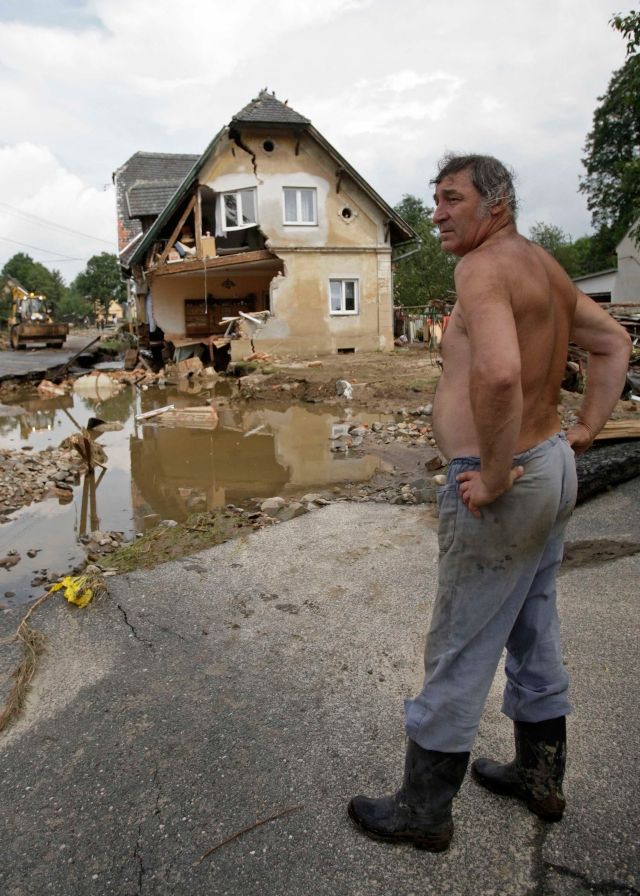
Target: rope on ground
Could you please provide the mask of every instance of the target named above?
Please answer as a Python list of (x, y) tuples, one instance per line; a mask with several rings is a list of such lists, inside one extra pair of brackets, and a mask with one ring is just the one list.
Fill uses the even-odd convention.
[(15, 634), (10, 640), (19, 642), (22, 647), (22, 658), (18, 666), (12, 674), (14, 682), (0, 715), (0, 733), (20, 715), (37, 669), (39, 658), (45, 649), (45, 637), (41, 632), (31, 627), (28, 623), (29, 618), (38, 606), (51, 596), (49, 591), (32, 605), (21, 621)]
[(304, 808), (303, 804), (299, 804), (279, 811), (266, 818), (257, 821), (253, 824), (240, 830), (226, 838), (205, 852), (196, 864), (200, 864), (206, 858), (215, 851), (223, 846), (245, 834), (271, 821), (300, 810)]

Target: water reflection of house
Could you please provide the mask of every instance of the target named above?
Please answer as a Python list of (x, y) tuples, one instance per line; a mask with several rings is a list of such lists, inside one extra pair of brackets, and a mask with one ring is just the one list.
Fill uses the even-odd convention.
[(269, 433), (258, 433), (247, 438), (239, 431), (223, 428), (212, 431), (208, 430), (173, 428), (147, 425), (142, 428), (140, 435), (132, 437), (130, 442), (132, 484), (150, 509), (161, 517), (182, 520), (193, 510), (209, 510), (260, 495), (272, 488), (274, 493), (281, 491), (288, 480), (288, 471), (276, 460), (273, 435)]
[(285, 411), (264, 409), (240, 412), (225, 407), (219, 410), (219, 426), (214, 431), (146, 425), (131, 440), (131, 464), (134, 501), (138, 518), (151, 511), (161, 517), (182, 520), (192, 511), (208, 510), (252, 498), (321, 489), (332, 483), (368, 480), (381, 465), (376, 457), (354, 453), (346, 455), (333, 453), (331, 449), (332, 428), (336, 420), (335, 415), (322, 410), (292, 406)]

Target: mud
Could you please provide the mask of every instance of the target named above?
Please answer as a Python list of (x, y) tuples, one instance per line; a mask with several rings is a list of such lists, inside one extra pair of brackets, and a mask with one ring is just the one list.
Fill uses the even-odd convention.
[(565, 542), (564, 555), (561, 570), (563, 572), (587, 566), (594, 566), (623, 557), (633, 555), (640, 552), (640, 542), (625, 541), (606, 539), (597, 539), (593, 540)]

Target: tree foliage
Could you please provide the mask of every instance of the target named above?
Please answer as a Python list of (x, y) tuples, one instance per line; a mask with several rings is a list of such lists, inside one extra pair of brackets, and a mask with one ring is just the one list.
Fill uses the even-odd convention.
[(60, 321), (78, 322), (93, 318), (94, 314), (94, 309), (91, 303), (82, 296), (67, 288), (56, 309), (56, 316)]
[(90, 258), (84, 271), (79, 273), (71, 285), (71, 290), (93, 304), (97, 302), (101, 304), (106, 314), (110, 303), (114, 299), (123, 304), (126, 300), (126, 288), (120, 276), (120, 271), (116, 255), (112, 253), (103, 252)]
[(580, 190), (586, 194), (588, 207), (592, 214), (593, 226), (599, 229), (607, 228), (614, 247), (640, 215), (640, 52), (640, 14), (633, 11), (628, 16), (614, 16), (610, 24), (627, 39), (627, 58), (622, 68), (614, 72), (605, 95), (599, 98), (599, 105), (595, 110), (592, 129), (587, 137), (583, 162), (587, 173), (580, 181)]
[(614, 15), (610, 21), (611, 26), (623, 35), (627, 41), (627, 56), (632, 55), (636, 50), (640, 48), (640, 13), (633, 10), (626, 16), (619, 15)]
[(406, 193), (394, 209), (414, 228), (421, 240), (421, 245), (417, 252), (398, 262), (394, 271), (394, 303), (409, 307), (425, 307), (435, 300), (454, 300), (454, 284), (453, 275), (456, 259), (442, 250), (439, 238), (432, 221), (432, 210), (419, 198)]
[(67, 289), (62, 276), (58, 270), (51, 271), (42, 264), (34, 261), (27, 253), (18, 253), (8, 260), (2, 270), (2, 276), (11, 277), (19, 282), (22, 287), (28, 291), (45, 295), (51, 305), (55, 308)]
[(537, 222), (529, 230), (529, 239), (546, 249), (562, 266), (571, 278), (608, 269), (616, 265), (615, 253), (611, 251), (611, 235), (607, 228), (602, 229), (592, 236), (582, 236), (574, 241), (559, 226)]

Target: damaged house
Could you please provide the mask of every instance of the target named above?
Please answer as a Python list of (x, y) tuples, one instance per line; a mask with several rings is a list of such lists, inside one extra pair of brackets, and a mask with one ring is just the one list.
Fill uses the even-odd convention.
[[(302, 115), (264, 90), (222, 128), (201, 156), (137, 153), (113, 175), (117, 193), (120, 261), (124, 276), (134, 282), (139, 320), (148, 324), (151, 340), (163, 338), (181, 358), (208, 350), (212, 356), (239, 333), (254, 340), (255, 349), (271, 353), (323, 353), (386, 349), (393, 347), (392, 296), (392, 249), (417, 238), (415, 232), (373, 189)], [(250, 350), (248, 342), (238, 341), (237, 357)]]

